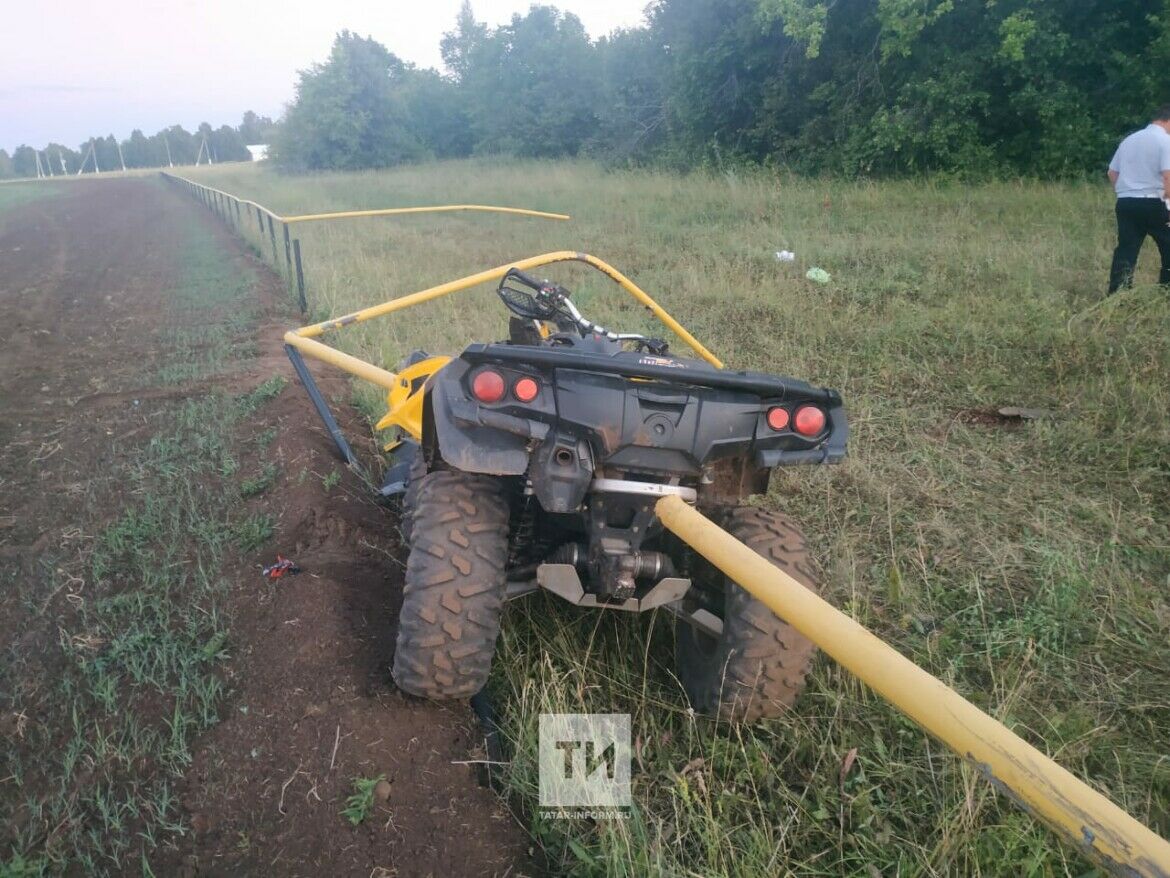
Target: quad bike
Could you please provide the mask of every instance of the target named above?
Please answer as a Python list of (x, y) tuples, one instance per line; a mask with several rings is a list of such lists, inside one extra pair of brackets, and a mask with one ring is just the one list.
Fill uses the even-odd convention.
[[(712, 362), (674, 356), (664, 340), (608, 330), (583, 317), (565, 288), (508, 266), (464, 280), (501, 277), (497, 293), (510, 314), (508, 341), (471, 345), (455, 358), (412, 353), (388, 383), (388, 413), (377, 426), (401, 431), (382, 493), (402, 497), (402, 529), (409, 551), (392, 677), (404, 691), (433, 700), (474, 696), (487, 682), (505, 601), (542, 588), (580, 607), (634, 612), (662, 609), (676, 615), (676, 671), (695, 709), (742, 722), (777, 715), (793, 702), (803, 687), (815, 646), (665, 529), (653, 513), (656, 500), (671, 493), (698, 507), (740, 540), (813, 590), (817, 580), (800, 528), (786, 515), (746, 504), (750, 495), (766, 493), (772, 467), (839, 462), (845, 454), (848, 429), (839, 393), (788, 378), (725, 369), (629, 280), (594, 257), (569, 253), (549, 256), (588, 261), (625, 286)], [(472, 284), (458, 282), (405, 298), (419, 301)], [(360, 313), (308, 329), (329, 329), (367, 318)], [(314, 342), (296, 346), (317, 357), (332, 349)], [(396, 309), (386, 305), (368, 311), (368, 317)], [(538, 257), (526, 263), (545, 264), (558, 259)]]

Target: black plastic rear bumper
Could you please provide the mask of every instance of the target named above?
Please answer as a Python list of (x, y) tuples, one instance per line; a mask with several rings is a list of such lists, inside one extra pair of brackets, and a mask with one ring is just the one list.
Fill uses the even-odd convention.
[[(746, 392), (781, 401), (797, 398), (823, 404), (831, 409), (841, 407), (841, 397), (835, 390), (814, 387), (803, 381), (753, 372), (720, 370), (704, 365), (692, 367), (681, 363), (665, 365), (604, 355), (535, 347), (494, 344), (470, 345), (460, 357), (473, 364), (489, 362), (524, 365), (555, 369), (571, 369), (666, 381), (672, 383)], [(647, 356), (641, 359), (648, 361), (661, 361), (666, 358)]]

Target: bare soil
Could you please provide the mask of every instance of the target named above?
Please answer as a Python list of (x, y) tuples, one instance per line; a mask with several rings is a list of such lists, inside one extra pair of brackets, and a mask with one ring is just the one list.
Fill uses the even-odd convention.
[[(0, 584), (43, 580), (45, 558), (69, 557), (70, 539), (117, 516), (124, 489), (102, 477), (124, 456), (133, 455), (158, 427), (167, 402), (219, 388), (240, 393), (279, 373), (290, 383), (260, 414), (278, 432), (266, 455), (279, 463), (275, 484), (251, 503), (275, 516), (275, 537), (255, 555), (233, 558), (224, 574), (231, 580), (228, 698), (218, 711), (221, 721), (198, 740), (191, 769), (176, 783), (184, 832), (168, 834), (149, 858), (156, 874), (408, 875), (529, 874), (536, 872), (525, 833), (495, 794), (480, 784), (475, 761), (485, 758), (482, 731), (466, 704), (442, 706), (405, 697), (389, 680), (404, 559), (395, 514), (372, 501), (370, 489), (342, 466), (281, 350), (281, 333), (298, 321), (282, 283), (197, 203), (151, 179), (124, 179), (74, 185), (60, 197), (23, 206), (0, 226), (0, 563), (11, 572)], [(144, 376), (168, 353), (157, 348), (160, 328), (169, 317), (164, 297), (192, 220), (213, 231), (227, 259), (253, 279), (256, 355), (218, 379), (161, 388)], [(38, 678), (54, 674), (56, 625), (71, 612), (70, 588), (44, 594), (41, 614), (30, 622), (26, 589), (0, 595), (0, 643), (6, 656), (19, 656), (33, 706)], [(340, 815), (355, 778), (383, 776), (389, 781), (389, 795), (362, 825), (353, 828)], [(339, 375), (320, 371), (321, 386), (360, 453), (372, 452), (365, 423), (346, 404), (348, 386)], [(303, 572), (270, 583), (259, 572), (279, 553), (296, 561)], [(0, 780), (0, 802), (41, 793)], [(238, 457), (245, 462), (255, 459), (255, 444), (238, 435)], [(0, 735), (17, 735), (18, 718), (0, 716)], [(139, 874), (139, 862), (123, 866)]]

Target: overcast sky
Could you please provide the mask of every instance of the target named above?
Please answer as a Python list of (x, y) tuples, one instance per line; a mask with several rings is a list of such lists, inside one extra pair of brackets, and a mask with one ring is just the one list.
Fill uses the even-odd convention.
[[(335, 33), (344, 28), (379, 40), (398, 56), (422, 66), (441, 66), (438, 43), (443, 32), (452, 29), (461, 0), (193, 0), (145, 0), (123, 4), (86, 0), (9, 0), (0, 17), (0, 148), (12, 149), (23, 142), (40, 147), (53, 140), (75, 148), (89, 136), (113, 133), (122, 140), (136, 127), (149, 135), (170, 124), (180, 124), (191, 131), (201, 122), (236, 125), (247, 109), (276, 118), (291, 98), (296, 71), (325, 58)], [(553, 4), (578, 14), (593, 38), (640, 22), (647, 0), (554, 0)], [(471, 0), (477, 19), (493, 24), (507, 23), (514, 12), (527, 10), (531, 0)]]

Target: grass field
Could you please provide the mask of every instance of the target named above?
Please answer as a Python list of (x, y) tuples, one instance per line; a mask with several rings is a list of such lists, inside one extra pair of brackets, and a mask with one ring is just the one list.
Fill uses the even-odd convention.
[[(842, 390), (853, 427), (849, 462), (839, 468), (779, 472), (765, 501), (803, 520), (822, 566), (827, 597), (1164, 835), (1170, 834), (1170, 410), (1170, 299), (1151, 285), (1102, 302), (1112, 231), (1108, 190), (1074, 185), (822, 182), (753, 175), (687, 176), (606, 170), (584, 163), (475, 162), (415, 166), (389, 172), (283, 178), (252, 166), (201, 168), (197, 178), (286, 213), (457, 202), (506, 204), (572, 213), (572, 223), (474, 215), (347, 221), (299, 227), (313, 318), (333, 316), (507, 261), (554, 249), (583, 249), (614, 263), (656, 297), (730, 365), (789, 374)], [(1082, 875), (1088, 866), (942, 748), (829, 661), (818, 663), (809, 690), (789, 717), (752, 728), (721, 728), (691, 714), (670, 667), (670, 626), (665, 619), (584, 613), (538, 594), (509, 608), (491, 685), (516, 752), (506, 778), (518, 808), (556, 870), (586, 874), (759, 875)], [(536, 807), (535, 722), (542, 711), (630, 712), (636, 737), (635, 812), (628, 822), (542, 821)], [(504, 337), (505, 313), (487, 288), (338, 334), (340, 346), (389, 367), (413, 347), (452, 353), (469, 341)], [(646, 316), (608, 282), (580, 266), (548, 268), (594, 320), (626, 330), (650, 329)], [(1049, 410), (1053, 416), (1017, 425), (994, 414), (1007, 404)], [(357, 387), (354, 399), (372, 416), (381, 413), (377, 393)], [(833, 273), (827, 287), (803, 279), (811, 265)], [(780, 248), (797, 252), (794, 266), (774, 260)]]

